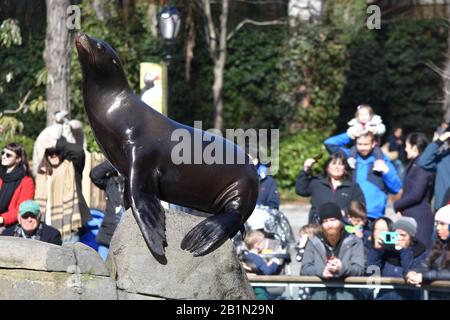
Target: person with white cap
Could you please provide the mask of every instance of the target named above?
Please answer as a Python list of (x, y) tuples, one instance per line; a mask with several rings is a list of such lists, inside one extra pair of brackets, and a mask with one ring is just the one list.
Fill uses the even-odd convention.
[[(417, 266), (425, 259), (427, 252), (425, 245), (415, 238), (417, 231), (417, 223), (414, 218), (408, 217), (401, 217), (393, 224), (393, 229), (398, 235), (398, 239), (395, 245), (387, 244), (383, 244), (382, 248), (378, 248), (372, 247), (369, 252), (368, 261), (368, 266), (378, 266), (381, 270), (381, 277), (387, 277), (402, 278), (411, 270)], [(395, 289), (393, 290), (380, 290), (376, 300), (412, 300), (421, 299), (422, 293), (418, 290)]]
[[(412, 271), (408, 272), (406, 275), (406, 279), (407, 283), (420, 287), (423, 282), (429, 282), (437, 280), (450, 280), (450, 243), (449, 239), (450, 235), (450, 204), (443, 207), (436, 212), (435, 218), (436, 232), (437, 238), (433, 245), (430, 253), (425, 261)], [(437, 298), (443, 298), (450, 299), (450, 294), (446, 292), (445, 296), (435, 293), (433, 295)]]

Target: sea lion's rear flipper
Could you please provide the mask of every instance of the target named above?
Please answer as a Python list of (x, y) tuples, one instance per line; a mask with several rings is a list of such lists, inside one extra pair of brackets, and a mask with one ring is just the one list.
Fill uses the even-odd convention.
[(132, 211), (145, 240), (149, 248), (153, 254), (161, 257), (165, 257), (165, 247), (167, 247), (167, 242), (165, 232), (165, 214), (164, 210), (160, 204), (159, 200), (146, 189), (141, 188), (146, 184), (136, 175), (130, 179), (129, 189)]
[(228, 239), (234, 236), (240, 228), (241, 218), (241, 214), (237, 212), (228, 212), (209, 217), (197, 225), (191, 230), (187, 234), (183, 239), (181, 243), (181, 248), (190, 252), (195, 256), (203, 256), (213, 251), (219, 247)]

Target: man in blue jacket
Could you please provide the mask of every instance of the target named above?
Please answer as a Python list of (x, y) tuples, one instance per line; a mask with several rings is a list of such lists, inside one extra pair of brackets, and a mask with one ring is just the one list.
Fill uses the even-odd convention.
[(436, 140), (428, 145), (418, 159), (417, 164), (426, 170), (436, 172), (435, 188), (434, 193), (435, 195), (434, 206), (436, 210), (446, 205), (444, 202), (444, 195), (450, 187), (450, 149), (448, 146), (450, 138), (450, 133), (448, 130)]
[[(374, 135), (370, 131), (355, 139), (357, 154), (355, 170), (352, 178), (358, 183), (365, 197), (367, 206), (367, 215), (370, 222), (380, 217), (384, 216), (387, 202), (387, 192), (394, 194), (398, 193), (402, 187), (402, 183), (396, 172), (396, 169), (388, 158), (384, 155), (384, 160), (376, 160), (372, 153), (376, 144)], [(348, 155), (349, 151), (345, 146), (353, 142), (346, 132), (326, 139), (324, 143), (326, 148), (331, 154), (341, 150)]]

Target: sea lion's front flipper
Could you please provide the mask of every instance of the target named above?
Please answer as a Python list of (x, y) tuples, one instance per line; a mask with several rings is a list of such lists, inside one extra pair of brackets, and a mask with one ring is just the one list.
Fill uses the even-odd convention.
[(233, 210), (227, 212), (209, 217), (197, 225), (185, 235), (181, 243), (181, 248), (190, 252), (195, 256), (203, 256), (213, 251), (219, 247), (228, 239), (234, 236), (241, 227), (241, 214), (237, 211)]
[(148, 189), (144, 187), (146, 184), (143, 177), (139, 177), (138, 174), (132, 174), (129, 184), (129, 187), (132, 211), (145, 240), (149, 248), (153, 254), (162, 257), (165, 255), (165, 247), (167, 247), (167, 242), (165, 232), (165, 213), (158, 199)]

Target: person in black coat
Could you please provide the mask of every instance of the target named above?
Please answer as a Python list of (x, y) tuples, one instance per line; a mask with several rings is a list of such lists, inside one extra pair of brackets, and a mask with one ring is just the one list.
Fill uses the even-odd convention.
[(58, 230), (45, 224), (44, 222), (40, 221), (41, 216), (39, 204), (33, 200), (24, 201), (19, 207), (18, 223), (8, 227), (2, 233), (3, 236), (10, 236), (19, 237), (37, 240), (58, 245), (62, 244), (61, 234)]
[[(91, 180), (96, 186), (102, 190), (105, 190), (106, 196), (106, 213), (96, 238), (96, 241), (102, 246), (109, 248), (110, 242), (116, 228), (120, 220), (124, 209), (129, 207), (127, 200), (125, 202), (123, 178), (118, 175), (118, 173), (108, 160), (105, 161), (93, 168), (90, 173)], [(102, 257), (106, 259), (107, 251), (106, 249), (104, 253), (99, 248), (99, 252)]]
[(311, 169), (316, 160), (312, 159), (307, 159), (304, 164), (304, 168), (300, 172), (296, 182), (296, 193), (301, 196), (306, 197), (311, 197), (311, 209), (309, 214), (308, 223), (319, 223), (318, 212), (318, 208), (325, 203), (330, 202), (335, 202), (345, 213), (351, 201), (355, 201), (366, 204), (364, 196), (358, 184), (352, 180), (350, 170), (345, 156), (342, 152), (338, 152), (330, 156), (326, 163), (323, 176), (311, 176)]
[(407, 158), (411, 161), (407, 167), (404, 179), (403, 194), (401, 198), (394, 203), (394, 210), (400, 215), (414, 218), (418, 225), (416, 238), (425, 245), (427, 249), (431, 249), (434, 220), (433, 213), (430, 204), (433, 192), (434, 174), (420, 167), (417, 163), (417, 159), (422, 152), (428, 145), (428, 141), (425, 135), (421, 133), (412, 133), (407, 136), (405, 150), (407, 154)]

